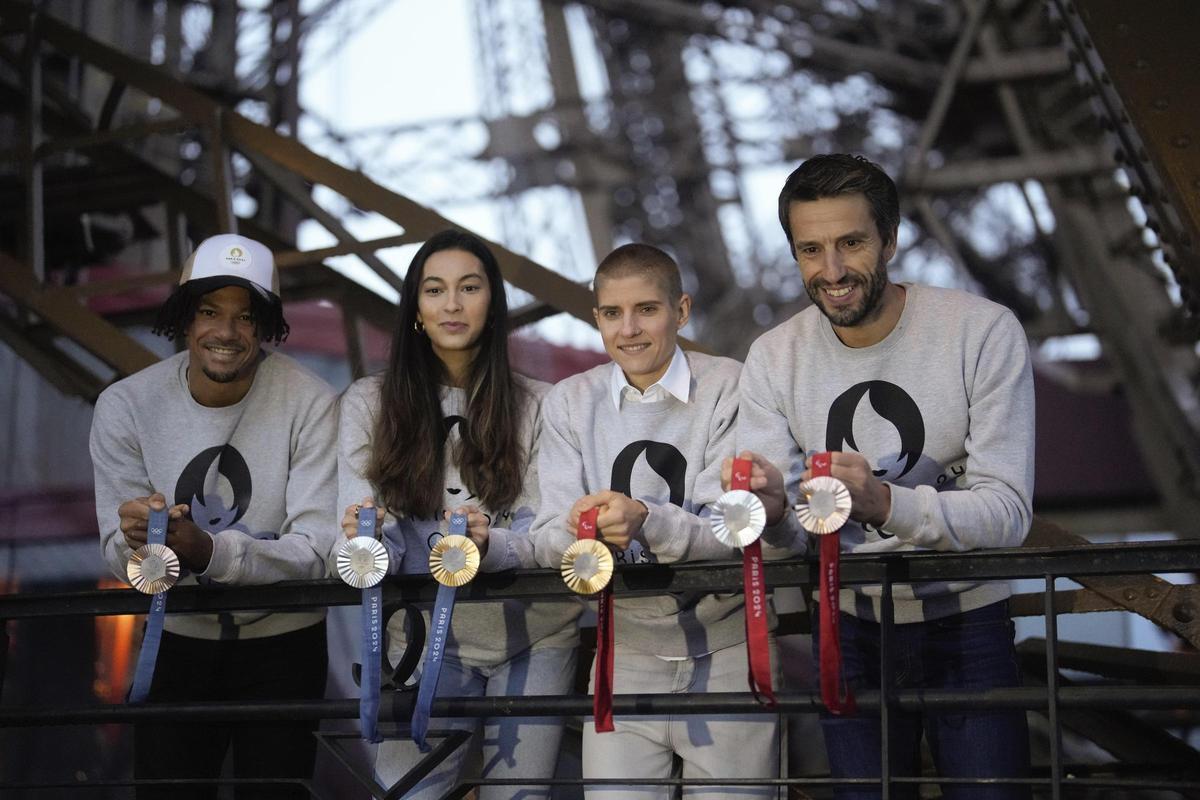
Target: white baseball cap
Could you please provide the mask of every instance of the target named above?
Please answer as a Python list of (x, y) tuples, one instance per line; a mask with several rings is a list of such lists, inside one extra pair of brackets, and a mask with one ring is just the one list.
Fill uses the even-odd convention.
[(241, 285), (248, 289), (256, 291), (265, 298), (279, 300), (279, 279), (273, 256), (269, 248), (259, 242), (237, 234), (219, 234), (203, 240), (188, 258), (183, 267), (179, 285), (193, 283), (205, 293), (227, 285)]

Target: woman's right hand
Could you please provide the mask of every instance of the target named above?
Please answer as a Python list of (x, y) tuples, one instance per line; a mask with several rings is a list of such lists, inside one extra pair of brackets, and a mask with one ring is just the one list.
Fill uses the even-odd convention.
[(347, 506), (341, 523), (344, 535), (348, 539), (354, 539), (358, 534), (358, 514), (363, 513), (369, 513), (373, 511), (376, 515), (376, 522), (377, 530), (382, 521), (384, 510), (376, 508), (373, 498), (367, 497), (357, 504)]

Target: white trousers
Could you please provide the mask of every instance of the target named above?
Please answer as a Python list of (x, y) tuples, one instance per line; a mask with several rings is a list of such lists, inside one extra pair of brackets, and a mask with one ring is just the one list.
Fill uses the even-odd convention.
[[(731, 779), (778, 778), (780, 716), (769, 712), (738, 715), (714, 715), (614, 716), (615, 731), (596, 734), (591, 716), (584, 720), (582, 751), (583, 777), (587, 778), (673, 778), (674, 757), (681, 760), (683, 779)], [(700, 657), (675, 662), (617, 647), (614, 654), (614, 690), (615, 694), (648, 693), (699, 694), (749, 691), (747, 654), (744, 643)], [(632, 785), (584, 786), (587, 800), (616, 800), (621, 797), (642, 800), (669, 800), (677, 796), (674, 786), (640, 786)], [(781, 796), (778, 787), (713, 785), (685, 787), (681, 795), (688, 800), (718, 800), (730, 798), (773, 798)], [(777, 648), (773, 636), (770, 642), (774, 688), (781, 687)], [(592, 688), (595, 679), (593, 663)]]

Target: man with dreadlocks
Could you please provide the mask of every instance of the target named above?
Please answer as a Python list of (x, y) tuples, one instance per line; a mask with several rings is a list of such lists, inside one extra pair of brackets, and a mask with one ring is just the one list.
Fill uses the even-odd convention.
[[(187, 349), (110, 386), (97, 400), (91, 434), (98, 521), (104, 557), (113, 572), (124, 580), (131, 551), (146, 543), (150, 508), (170, 509), (166, 543), (180, 558), (181, 582), (247, 585), (323, 577), (336, 528), (336, 415), (333, 389), (287, 356), (261, 347), (263, 342), (281, 343), (287, 336), (273, 255), (263, 244), (231, 233), (204, 239), (185, 264), (180, 283), (161, 308), (154, 332), (185, 343)], [(321, 698), (328, 664), (323, 609), (291, 613), (252, 612), (210, 615), (168, 615), (148, 699), (160, 702)], [(310, 777), (315, 753), (314, 725), (308, 722), (228, 725), (155, 721), (134, 725), (135, 776), (139, 778), (216, 778), (232, 745), (234, 775), (253, 778)], [(215, 797), (215, 788), (188, 786), (141, 787), (138, 797)], [(243, 786), (256, 797), (304, 797), (298, 787)]]

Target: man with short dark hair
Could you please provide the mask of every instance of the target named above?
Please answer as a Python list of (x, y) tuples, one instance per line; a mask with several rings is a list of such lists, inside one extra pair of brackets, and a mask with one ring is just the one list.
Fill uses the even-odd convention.
[[(831, 451), (831, 475), (847, 485), (854, 505), (850, 520), (840, 532), (842, 552), (879, 553), (1020, 546), (1030, 527), (1033, 480), (1034, 400), (1028, 346), (1021, 326), (1009, 309), (963, 292), (888, 281), (887, 265), (896, 252), (899, 212), (896, 186), (878, 166), (858, 156), (829, 155), (810, 158), (789, 176), (779, 197), (779, 216), (813, 305), (761, 337), (750, 350), (741, 378), (738, 447), (757, 462), (751, 485), (766, 505), (768, 524), (780, 520), (800, 483), (812, 477), (811, 456)], [(965, 580), (893, 586), (897, 688), (991, 688), (1019, 684), (1006, 584)], [(1028, 740), (1023, 711), (912, 714), (893, 711), (890, 747), (892, 776), (918, 775), (922, 730), (941, 776), (1023, 778), (1028, 772)], [(881, 587), (858, 586), (841, 590), (839, 622), (845, 681), (851, 688), (879, 688)], [(822, 723), (834, 778), (880, 777), (881, 730), (878, 715), (823, 716)], [(1027, 798), (1025, 787), (943, 785), (945, 798)], [(838, 798), (879, 797), (878, 788), (839, 787)], [(892, 786), (893, 796), (916, 798), (914, 785)]]
[[(187, 349), (109, 387), (97, 401), (90, 438), (102, 550), (110, 569), (124, 581), (131, 552), (146, 543), (150, 509), (170, 510), (166, 544), (179, 557), (184, 583), (252, 585), (325, 576), (325, 558), (336, 536), (336, 410), (333, 389), (287, 356), (261, 348), (264, 341), (281, 342), (287, 335), (272, 254), (262, 243), (227, 233), (202, 241), (185, 265), (180, 283), (162, 307), (154, 330), (172, 339), (185, 338)], [(323, 695), (328, 660), (323, 609), (289, 613), (258, 611), (204, 615), (167, 615), (148, 700), (161, 702), (314, 699)], [(139, 723), (133, 732), (136, 778), (216, 778), (230, 746), (237, 778), (310, 778), (315, 756), (314, 723), (272, 722), (226, 725), (179, 721)], [(216, 797), (215, 787), (176, 786), (139, 788), (140, 797)], [(257, 784), (238, 788), (238, 797), (307, 797), (306, 790)]]

